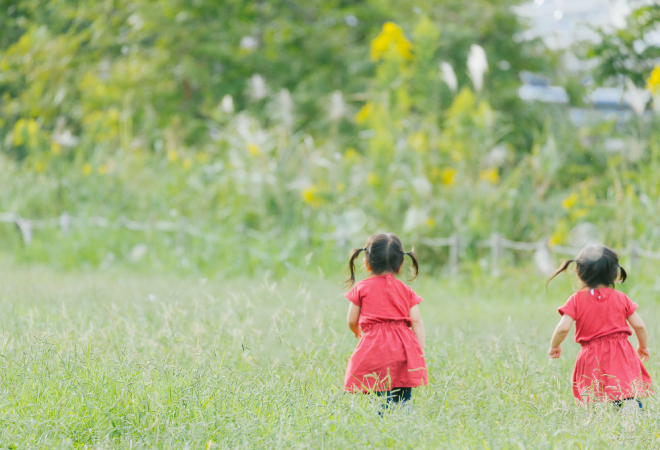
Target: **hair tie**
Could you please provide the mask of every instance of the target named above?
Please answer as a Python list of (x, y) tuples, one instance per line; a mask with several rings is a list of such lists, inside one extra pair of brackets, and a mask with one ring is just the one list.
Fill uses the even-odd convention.
[(367, 250), (365, 246), (364, 248), (361, 249), (366, 252), (366, 251)]
[(404, 255), (409, 255), (409, 252), (404, 252)]

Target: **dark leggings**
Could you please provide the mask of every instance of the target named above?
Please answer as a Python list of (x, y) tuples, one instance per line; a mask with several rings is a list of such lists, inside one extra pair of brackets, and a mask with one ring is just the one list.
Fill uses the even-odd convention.
[(393, 403), (397, 404), (406, 402), (410, 400), (412, 392), (412, 388), (408, 387), (403, 387), (401, 388), (394, 388), (389, 391), (377, 391), (376, 393), (379, 397), (386, 396), (387, 404)]
[(643, 405), (641, 401), (632, 397), (628, 398), (626, 398), (621, 400), (617, 400), (612, 402), (614, 406), (618, 409), (620, 409), (623, 407), (624, 401), (629, 400), (636, 400), (640, 409), (644, 408), (643, 407)]

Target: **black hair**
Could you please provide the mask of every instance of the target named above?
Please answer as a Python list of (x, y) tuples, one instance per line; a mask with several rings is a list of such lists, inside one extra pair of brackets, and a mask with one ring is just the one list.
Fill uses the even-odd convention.
[(627, 274), (623, 267), (619, 266), (619, 258), (617, 254), (609, 248), (602, 245), (591, 244), (583, 248), (576, 259), (563, 261), (559, 268), (550, 276), (546, 285), (546, 289), (551, 280), (561, 273), (567, 270), (571, 263), (575, 262), (577, 275), (587, 288), (594, 288), (604, 285), (613, 287), (618, 278), (622, 284), (627, 278)]
[(350, 277), (346, 281), (349, 287), (355, 283), (355, 261), (361, 251), (365, 251), (367, 260), (372, 273), (377, 275), (389, 272), (398, 273), (404, 261), (404, 255), (408, 255), (412, 261), (414, 275), (409, 281), (414, 280), (418, 275), (419, 269), (417, 257), (413, 250), (409, 252), (405, 252), (401, 241), (394, 233), (383, 233), (370, 236), (367, 240), (365, 247), (352, 250), (349, 262)]

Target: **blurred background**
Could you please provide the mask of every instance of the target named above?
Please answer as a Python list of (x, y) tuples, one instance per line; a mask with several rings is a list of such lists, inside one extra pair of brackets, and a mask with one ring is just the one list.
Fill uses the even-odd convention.
[(291, 270), (340, 271), (350, 248), (361, 247), (369, 234), (391, 230), (419, 252), (425, 270), (458, 270), (477, 273), (493, 270), (493, 264), (518, 265), (532, 262), (530, 252), (513, 250), (496, 255), (482, 243), (496, 235), (513, 241), (539, 243), (535, 264), (545, 272), (559, 256), (557, 249), (579, 245), (576, 233), (626, 250), (634, 244), (649, 251), (660, 250), (660, 3), (598, 0), (473, 1), (451, 0), (277, 0), (259, 1), (237, 0), (0, 0), (0, 253), (18, 262), (35, 262), (63, 268), (105, 268), (127, 264), (138, 269), (231, 276), (268, 270), (280, 275)]

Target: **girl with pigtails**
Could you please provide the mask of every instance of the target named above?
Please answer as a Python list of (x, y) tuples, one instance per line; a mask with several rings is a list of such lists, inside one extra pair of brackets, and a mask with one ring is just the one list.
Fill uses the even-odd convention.
[[(387, 403), (404, 404), (410, 400), (412, 388), (428, 384), (427, 370), (423, 352), (425, 341), (424, 327), (418, 306), (422, 299), (408, 286), (396, 278), (401, 270), (405, 255), (410, 257), (414, 271), (414, 279), (418, 273), (418, 261), (414, 252), (405, 252), (400, 238), (393, 234), (375, 234), (368, 238), (365, 247), (353, 250), (349, 262), (350, 275), (349, 286), (356, 285), (345, 295), (350, 302), (348, 313), (348, 326), (359, 341), (349, 361), (345, 378), (345, 390), (352, 392), (373, 392), (380, 396), (386, 396)], [(355, 285), (355, 261), (362, 252), (365, 252), (364, 263), (369, 276)]]
[[(614, 289), (614, 283), (619, 278), (622, 284), (627, 279), (627, 273), (619, 264), (618, 254), (603, 245), (589, 245), (583, 249), (575, 260), (564, 261), (547, 283), (575, 262), (577, 275), (583, 286), (558, 310), (561, 317), (552, 337), (549, 352), (550, 358), (559, 358), (561, 354), (561, 345), (575, 321), (575, 341), (582, 346), (577, 358), (572, 378), (573, 394), (577, 401), (584, 403), (599, 401), (611, 402), (621, 409), (625, 401), (631, 401), (635, 408), (643, 406), (640, 399), (653, 393), (650, 388), (652, 381), (643, 363), (650, 355), (647, 345), (648, 340), (645, 324), (637, 312), (638, 305), (630, 300), (625, 294)], [(638, 344), (636, 353), (628, 338), (632, 333), (628, 324), (635, 330)]]

